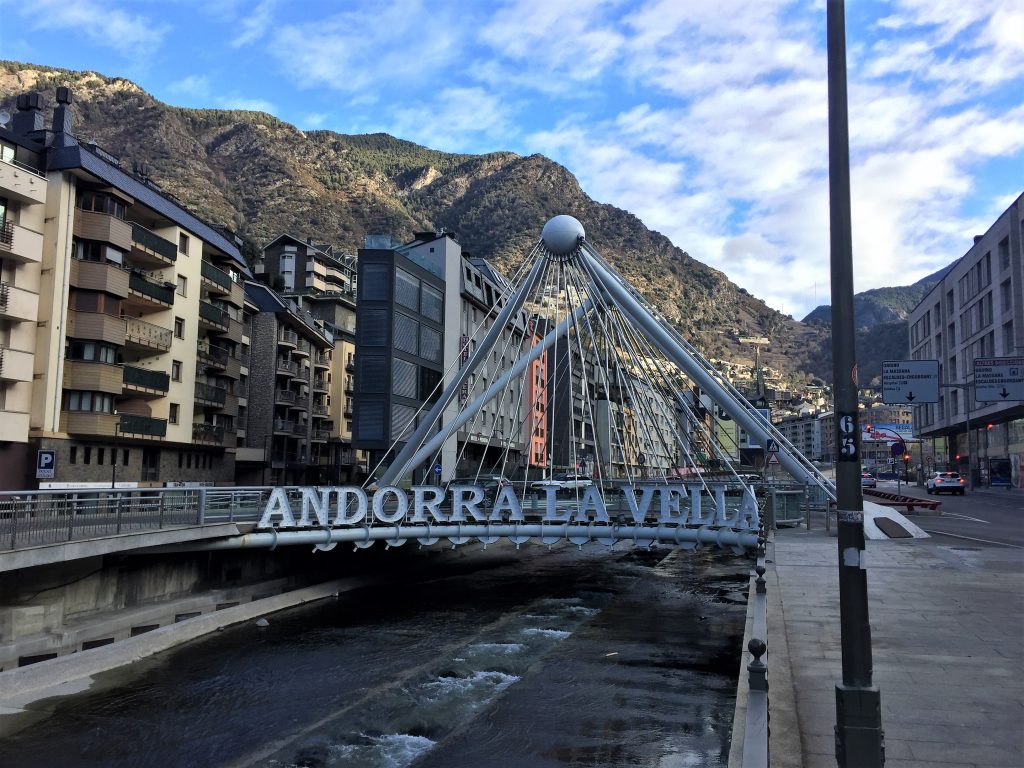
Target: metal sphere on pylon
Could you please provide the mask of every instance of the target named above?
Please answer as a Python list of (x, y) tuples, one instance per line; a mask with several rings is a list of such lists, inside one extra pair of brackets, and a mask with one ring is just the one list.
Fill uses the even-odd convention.
[(574, 253), (585, 239), (585, 231), (583, 225), (574, 217), (567, 215), (559, 215), (550, 219), (543, 227), (541, 235), (545, 249), (554, 256), (565, 258)]

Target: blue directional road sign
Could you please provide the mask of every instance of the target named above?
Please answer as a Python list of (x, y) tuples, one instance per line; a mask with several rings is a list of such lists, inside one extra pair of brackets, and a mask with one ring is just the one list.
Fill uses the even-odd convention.
[(441, 475), (443, 470), (442, 465), (438, 464), (434, 466), (434, 470), (433, 470), (435, 475), (439, 476)]

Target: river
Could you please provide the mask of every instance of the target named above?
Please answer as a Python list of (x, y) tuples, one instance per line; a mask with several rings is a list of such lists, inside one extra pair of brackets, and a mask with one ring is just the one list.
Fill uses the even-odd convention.
[(269, 626), (240, 625), (102, 677), (91, 690), (41, 705), (53, 713), (0, 743), (0, 766), (71, 768), (137, 766), (265, 766), (269, 768), (329, 766), (480, 768), (484, 766), (726, 766), (745, 613), (745, 594), (749, 560), (719, 551), (678, 552), (627, 547), (492, 547), (484, 553), (477, 544), (454, 553), (395, 557), (395, 567), (410, 569), (405, 583), (368, 588), (269, 616)]

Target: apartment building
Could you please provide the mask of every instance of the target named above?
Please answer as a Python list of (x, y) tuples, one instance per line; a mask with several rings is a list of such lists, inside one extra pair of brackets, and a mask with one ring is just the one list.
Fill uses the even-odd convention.
[(1011, 471), (1014, 483), (1024, 484), (1024, 403), (1017, 401), (978, 401), (974, 386), (974, 361), (979, 358), (1024, 358), (1024, 258), (1021, 253), (1024, 222), (1024, 195), (1017, 198), (983, 235), (975, 237), (973, 245), (912, 311), (908, 319), (911, 357), (916, 360), (938, 360), (940, 375), (939, 403), (914, 406), (914, 433), (935, 445), (935, 468), (947, 467), (966, 473), (969, 469), (976, 484)]
[(247, 315), (250, 343), (244, 449), (239, 451), (238, 483), (245, 485), (292, 485), (325, 484), (332, 482), (328, 444), (333, 426), (333, 417), (330, 399), (333, 338), (315, 318), (262, 283), (247, 281), (244, 291), (251, 308)]
[(809, 411), (795, 415), (788, 416), (776, 421), (774, 425), (780, 432), (802, 455), (811, 460), (822, 460), (824, 456), (823, 448), (821, 415), (815, 412)]
[[(44, 125), (41, 98), (36, 93), (21, 97), (9, 133), (0, 134), (17, 161), (45, 174), (45, 199), (6, 194), (15, 238), (27, 231), (26, 240), (41, 241), (41, 259), (4, 266), (4, 282), (9, 280), (8, 305), (34, 332), (9, 328), (10, 348), (31, 353), (31, 382), (31, 394), (28, 443), (19, 443), (23, 455), (13, 464), (31, 471), (4, 481), (23, 488), (33, 484), (36, 449), (55, 451), (55, 473), (41, 481), (51, 487), (231, 482), (233, 478), (243, 296), (241, 280), (248, 272), (235, 240), (200, 220), (160, 190), (140, 166), (128, 173), (118, 159), (94, 145), (83, 145), (72, 135), (71, 90), (59, 88), (49, 130)], [(23, 408), (23, 387), (5, 388), (5, 404)]]
[(340, 484), (361, 480), (365, 473), (366, 457), (352, 447), (354, 399), (356, 296), (356, 257), (339, 252), (331, 245), (315, 243), (310, 237), (305, 240), (283, 233), (263, 248), (260, 259), (254, 264), (254, 272), (258, 278), (277, 288), (280, 294), (319, 321), (334, 340), (334, 349), (323, 353), (330, 365), (331, 390), (329, 396), (332, 411), (328, 448), (327, 467), (331, 483)]
[[(0, 128), (0, 463), (4, 468), (0, 488), (19, 488), (35, 464), (28, 448), (36, 333), (43, 252), (43, 236), (48, 186), (45, 173), (45, 153), (38, 143), (21, 136), (25, 128), (35, 129), (36, 108), (31, 117), (27, 108), (17, 114), (12, 125)], [(27, 107), (29, 100), (23, 97), (20, 104)], [(38, 94), (31, 101), (38, 106)]]

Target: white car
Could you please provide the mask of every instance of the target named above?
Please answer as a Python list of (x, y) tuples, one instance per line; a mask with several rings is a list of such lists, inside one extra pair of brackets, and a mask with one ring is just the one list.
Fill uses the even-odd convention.
[(956, 472), (935, 472), (926, 480), (926, 489), (928, 494), (939, 494), (943, 492), (948, 492), (953, 494), (964, 495), (965, 489), (965, 480)]
[(549, 479), (534, 481), (531, 486), (532, 489), (542, 491), (552, 487), (559, 491), (571, 491), (582, 490), (592, 485), (593, 482), (590, 476), (577, 473), (560, 473), (553, 476)]

